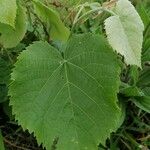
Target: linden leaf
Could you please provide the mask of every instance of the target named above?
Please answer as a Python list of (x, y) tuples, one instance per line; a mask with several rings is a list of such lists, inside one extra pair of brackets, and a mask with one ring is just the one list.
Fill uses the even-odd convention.
[(119, 125), (121, 113), (117, 103), (117, 95), (119, 84), (120, 67), (116, 56), (101, 36), (88, 34), (74, 36), (69, 40), (64, 51), (64, 58), (59, 51), (45, 42), (36, 42), (32, 45), (28, 47), (26, 51), (23, 51), (19, 57), (12, 74), (12, 83), (9, 90), (10, 99), (10, 103), (13, 107), (13, 113), (15, 114), (18, 121), (24, 128), (34, 133), (39, 143), (43, 143), (47, 150), (50, 150), (54, 140), (58, 139), (57, 149), (62, 150), (79, 150), (83, 149), (90, 150), (97, 150), (99, 142), (105, 144), (105, 140), (109, 137), (111, 132), (115, 131)]
[(24, 8), (23, 8), (18, 4), (17, 14), (16, 19), (15, 28), (12, 27), (6, 24), (0, 23), (0, 43), (3, 47), (7, 48), (11, 48), (17, 46), (18, 43), (19, 45), (19, 43), (23, 38), (26, 32), (26, 14)]
[(53, 9), (49, 7), (48, 7), (41, 2), (39, 1), (33, 0), (34, 7), (37, 15), (46, 26), (49, 34), (52, 39), (55, 40), (60, 40), (67, 41), (68, 37), (69, 37), (70, 33), (69, 29), (67, 29), (61, 20), (59, 14)]
[(14, 27), (15, 27), (15, 22), (17, 11), (17, 7), (16, 0), (0, 0), (0, 22), (11, 26)]
[(143, 39), (143, 35), (144, 27), (143, 23), (141, 19), (131, 2), (127, 0), (118, 0), (114, 9), (114, 11), (116, 15), (110, 17), (105, 20), (105, 27), (108, 40), (113, 49), (115, 50), (122, 55), (123, 55), (127, 64), (136, 65), (140, 67), (141, 67), (141, 51)]

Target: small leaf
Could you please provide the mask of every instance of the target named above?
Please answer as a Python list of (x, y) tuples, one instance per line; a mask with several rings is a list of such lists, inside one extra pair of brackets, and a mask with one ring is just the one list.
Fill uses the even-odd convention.
[(150, 67), (148, 66), (146, 67), (142, 70), (142, 71), (140, 75), (139, 80), (137, 84), (140, 88), (141, 86), (142, 92), (146, 95), (142, 97), (138, 97), (134, 99), (134, 102), (136, 106), (140, 108), (149, 113), (150, 113)]
[(150, 96), (144, 96), (142, 97), (138, 97), (135, 99), (133, 99), (133, 101), (137, 107), (138, 107), (143, 110), (149, 113), (150, 113)]
[(134, 86), (130, 86), (128, 85), (127, 87), (120, 89), (120, 93), (124, 95), (126, 97), (135, 97), (140, 96), (138, 97), (144, 96), (144, 92), (143, 94), (142, 89), (141, 91), (138, 87)]
[(16, 18), (15, 29), (8, 25), (1, 23), (0, 24), (0, 34), (1, 32), (0, 39), (0, 43), (3, 47), (7, 48), (11, 48), (17, 46), (18, 43), (19, 45), (19, 43), (23, 38), (26, 32), (26, 14), (24, 8), (23, 8), (18, 4), (17, 14)]
[(142, 35), (144, 30), (144, 26), (137, 12), (132, 4), (127, 0), (118, 0), (114, 9), (114, 11), (116, 15), (110, 17), (105, 20), (105, 27), (108, 40), (110, 44), (113, 48), (115, 50), (119, 53), (124, 56), (125, 60), (126, 63), (132, 65), (136, 65), (139, 67), (141, 67), (141, 51), (143, 39), (143, 35)]
[(15, 22), (17, 10), (17, 7), (16, 0), (0, 0), (0, 22), (4, 24), (6, 24), (12, 26), (14, 29), (15, 27)]
[(146, 28), (150, 22), (150, 17), (148, 11), (147, 13), (148, 10), (144, 5), (142, 2), (142, 1), (138, 3), (136, 7), (136, 9), (138, 12), (145, 26)]
[(48, 7), (39, 1), (33, 0), (34, 6), (36, 13), (43, 23), (45, 23), (46, 26), (50, 36), (53, 40), (60, 40), (67, 41), (68, 37), (69, 37), (70, 33), (69, 29), (67, 29), (61, 20), (59, 14), (51, 8), (49, 7)]
[(119, 126), (121, 113), (117, 103), (117, 93), (119, 89), (119, 81), (120, 67), (116, 56), (101, 36), (88, 34), (74, 36), (69, 40), (64, 51), (64, 57), (62, 57), (60, 52), (45, 42), (36, 42), (32, 45), (28, 47), (26, 51), (23, 51), (19, 57), (12, 74), (13, 81), (10, 86), (9, 93), (11, 97), (10, 103), (13, 107), (13, 112), (16, 116), (16, 118), (23, 127), (23, 128), (35, 133), (36, 136), (39, 143), (43, 143), (47, 150), (50, 150), (54, 140), (58, 139), (57, 149), (62, 150), (79, 150), (83, 149), (92, 150), (96, 150), (100, 142), (104, 144), (106, 139), (110, 136), (110, 133), (116, 130)]

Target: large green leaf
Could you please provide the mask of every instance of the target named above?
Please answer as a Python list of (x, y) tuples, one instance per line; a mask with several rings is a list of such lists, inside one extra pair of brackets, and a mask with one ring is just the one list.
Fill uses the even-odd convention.
[(11, 25), (9, 26), (15, 27), (15, 22), (17, 10), (17, 7), (16, 0), (0, 0), (0, 22), (6, 24)]
[(59, 15), (56, 11), (49, 7), (48, 7), (41, 2), (36, 0), (33, 0), (34, 6), (36, 13), (43, 23), (45, 23), (46, 26), (49, 33), (51, 39), (56, 40), (62, 40), (66, 41), (68, 38), (70, 34), (70, 33), (69, 29), (67, 29), (61, 20)]
[(140, 67), (141, 67), (141, 51), (143, 39), (143, 35), (144, 26), (140, 18), (133, 5), (127, 0), (118, 0), (114, 9), (114, 11), (116, 15), (110, 17), (105, 20), (105, 26), (108, 39), (108, 40), (110, 44), (113, 48), (115, 50), (122, 55), (123, 55), (127, 64), (136, 65)]
[(104, 144), (107, 137), (109, 137), (110, 133), (116, 130), (119, 125), (119, 119), (121, 115), (119, 107), (117, 105), (117, 95), (119, 84), (120, 67), (116, 56), (102, 37), (98, 35), (85, 34), (83, 35), (77, 35), (72, 37), (67, 44), (66, 48), (62, 57), (59, 51), (45, 42), (36, 42), (32, 45), (28, 47), (26, 51), (23, 51), (19, 57), (12, 74), (12, 78), (13, 82), (10, 86), (9, 94), (11, 97), (10, 103), (13, 107), (13, 112), (16, 116), (16, 118), (23, 127), (31, 132), (34, 132), (39, 144), (41, 141), (45, 147), (49, 150), (55, 138), (58, 139), (57, 149), (62, 150), (80, 150), (84, 149), (91, 150), (96, 150), (100, 142)]
[(26, 16), (24, 8), (23, 8), (18, 4), (17, 14), (16, 18), (15, 29), (12, 27), (8, 25), (1, 23), (0, 24), (0, 44), (4, 46), (3, 47), (7, 48), (11, 48), (17, 46), (17, 45), (23, 38), (26, 32)]

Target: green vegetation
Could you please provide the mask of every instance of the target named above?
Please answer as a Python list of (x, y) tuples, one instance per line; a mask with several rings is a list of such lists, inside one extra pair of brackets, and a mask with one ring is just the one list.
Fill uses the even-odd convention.
[(64, 0), (59, 1), (55, 0), (0, 0), (0, 101), (0, 106), (1, 110), (0, 119), (0, 150), (104, 150), (150, 150), (150, 48), (150, 2), (147, 0), (113, 0), (109, 1), (99, 0), (84, 1), (84, 0)]

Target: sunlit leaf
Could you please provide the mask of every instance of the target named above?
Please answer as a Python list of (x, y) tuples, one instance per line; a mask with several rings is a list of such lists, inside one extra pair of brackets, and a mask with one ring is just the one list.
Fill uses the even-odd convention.
[(144, 26), (142, 22), (140, 17), (134, 7), (129, 0), (118, 0), (114, 9), (114, 12), (116, 15), (110, 17), (105, 20), (105, 27), (108, 40), (113, 49), (119, 53), (124, 56), (125, 60), (126, 63), (132, 65), (136, 65), (140, 67), (141, 67), (141, 51), (143, 39), (143, 36)]

